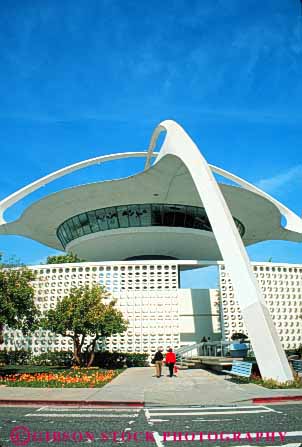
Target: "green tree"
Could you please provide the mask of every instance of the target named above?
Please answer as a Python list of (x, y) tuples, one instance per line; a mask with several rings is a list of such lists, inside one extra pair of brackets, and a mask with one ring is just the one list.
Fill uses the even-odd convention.
[(39, 316), (39, 312), (34, 303), (34, 290), (31, 283), (36, 278), (32, 271), (21, 265), (13, 265), (12, 262), (1, 262), (2, 257), (0, 253), (0, 344), (4, 342), (3, 335), (5, 325), (6, 325), (13, 329), (21, 329), (24, 334), (26, 334), (32, 330), (36, 329)]
[(101, 286), (95, 285), (90, 288), (88, 286), (84, 286), (72, 289), (69, 295), (63, 298), (57, 305), (55, 309), (50, 309), (44, 316), (42, 320), (42, 328), (65, 337), (70, 337), (73, 341), (73, 360), (75, 364), (81, 365), (81, 355), (83, 348), (88, 336), (91, 337), (91, 341), (86, 347), (86, 352), (88, 356), (87, 366), (91, 366), (95, 356), (95, 349), (97, 341), (105, 337), (124, 332), (127, 329), (128, 323), (123, 317), (122, 313), (115, 307), (116, 302), (106, 290)]
[(60, 255), (48, 256), (46, 262), (46, 264), (53, 264), (70, 263), (85, 262), (85, 260), (80, 259), (76, 254), (70, 253), (65, 253), (67, 254)]

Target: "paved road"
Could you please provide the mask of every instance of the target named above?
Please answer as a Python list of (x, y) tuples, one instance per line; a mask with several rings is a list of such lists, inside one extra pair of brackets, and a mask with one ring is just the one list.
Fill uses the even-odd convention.
[[(40, 408), (16, 407), (0, 407), (0, 447), (19, 445), (38, 446), (88, 446), (117, 446), (122, 444), (131, 447), (141, 446), (168, 447), (174, 445), (191, 446), (201, 445), (205, 447), (236, 446), (277, 446), (302, 447), (302, 405), (290, 405), (258, 406), (249, 405), (235, 406), (184, 406), (163, 407), (151, 406), (144, 408), (122, 408), (44, 407)], [(274, 432), (275, 440), (271, 440)]]

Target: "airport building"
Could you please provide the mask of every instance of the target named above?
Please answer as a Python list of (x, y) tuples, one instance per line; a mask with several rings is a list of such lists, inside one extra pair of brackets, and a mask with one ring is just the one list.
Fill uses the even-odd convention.
[[(218, 263), (220, 289), (195, 289), (181, 288), (180, 273), (182, 269), (196, 268), (196, 264), (191, 264), (187, 261), (154, 261), (112, 262), (38, 265), (29, 267), (37, 274), (34, 284), (36, 305), (42, 312), (55, 307), (58, 300), (67, 295), (72, 287), (84, 285), (100, 284), (106, 287), (117, 301), (117, 306), (129, 322), (128, 330), (123, 334), (105, 339), (102, 347), (110, 351), (154, 353), (158, 346), (171, 346), (175, 349), (185, 345), (192, 345), (205, 336), (213, 341), (229, 340), (235, 332), (248, 333), (243, 320), (230, 278), (223, 263)], [(295, 349), (302, 343), (302, 326), (300, 317), (302, 313), (302, 265), (266, 263), (253, 263), (253, 268), (264, 296), (284, 349)], [(8, 349), (31, 349), (35, 355), (48, 351), (65, 351), (72, 350), (72, 342), (70, 338), (53, 335), (48, 331), (39, 330), (32, 335), (24, 337), (21, 331), (6, 330), (4, 346)]]
[[(34, 285), (37, 304), (43, 310), (51, 308), (74, 286), (95, 283), (102, 284), (117, 298), (117, 304), (130, 323), (127, 332), (104, 341), (105, 347), (111, 350), (152, 353), (160, 345), (171, 345), (176, 349), (184, 344), (193, 344), (205, 335), (213, 340), (228, 339), (236, 331), (248, 333), (263, 377), (287, 380), (293, 377), (283, 349), (297, 347), (301, 342), (301, 330), (299, 318), (301, 312), (302, 266), (267, 263), (250, 263), (244, 247), (267, 240), (302, 241), (302, 219), (275, 199), (246, 181), (219, 167), (208, 164), (195, 144), (182, 128), (174, 121), (164, 121), (154, 130), (147, 152), (129, 152), (100, 156), (71, 165), (45, 176), (0, 201), (0, 234), (14, 234), (30, 238), (55, 249), (76, 254), (87, 262), (72, 264), (42, 265), (30, 267), (38, 274)], [(42, 198), (29, 206), (16, 221), (6, 222), (4, 214), (7, 209), (31, 193), (54, 180), (82, 168), (115, 160), (135, 157), (146, 157), (145, 169), (134, 175), (116, 180), (91, 183), (65, 189)], [(192, 289), (183, 289), (180, 282), (181, 270), (216, 264), (219, 272), (218, 290)], [(31, 346), (34, 352), (57, 349), (70, 349), (70, 341), (41, 332), (23, 342)], [(21, 335), (8, 330), (6, 334), (6, 346), (16, 348), (22, 343)], [(166, 135), (159, 152), (153, 152), (159, 136), (164, 131)], [(228, 181), (217, 181), (217, 174)]]

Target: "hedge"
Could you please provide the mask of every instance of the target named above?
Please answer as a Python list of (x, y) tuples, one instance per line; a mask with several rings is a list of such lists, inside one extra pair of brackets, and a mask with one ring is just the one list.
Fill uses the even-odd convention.
[[(73, 355), (72, 352), (58, 351), (51, 351), (43, 353), (39, 355), (33, 355), (31, 351), (22, 350), (9, 351), (5, 350), (0, 352), (0, 365), (22, 365), (45, 366), (49, 366), (70, 367), (72, 364), (72, 359)], [(148, 354), (142, 353), (126, 353), (105, 351), (103, 352), (96, 352), (94, 361), (92, 366), (109, 369), (117, 369), (127, 367), (141, 367), (148, 366)], [(83, 363), (85, 363), (85, 353), (83, 353)]]
[(113, 352), (106, 351), (102, 352), (96, 352), (94, 361), (93, 366), (97, 366), (99, 367), (111, 369), (122, 368), (126, 366), (129, 367), (144, 367), (149, 365), (147, 360), (148, 358), (148, 354), (142, 353), (129, 353)]

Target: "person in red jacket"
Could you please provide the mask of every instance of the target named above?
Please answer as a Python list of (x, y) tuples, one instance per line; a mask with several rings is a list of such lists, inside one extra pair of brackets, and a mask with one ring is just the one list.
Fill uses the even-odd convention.
[(167, 353), (166, 355), (165, 362), (169, 369), (169, 373), (170, 377), (173, 377), (174, 366), (176, 362), (176, 356), (173, 352), (172, 348), (169, 348)]

